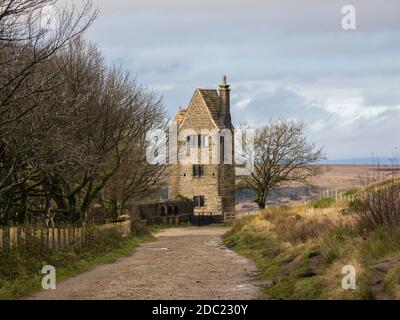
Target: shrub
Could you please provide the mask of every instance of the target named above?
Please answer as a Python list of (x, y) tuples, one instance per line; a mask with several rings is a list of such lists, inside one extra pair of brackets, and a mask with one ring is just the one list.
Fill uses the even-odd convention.
[(375, 229), (381, 227), (396, 228), (400, 228), (400, 183), (396, 180), (390, 180), (386, 182), (372, 185), (366, 188), (361, 197), (362, 203), (358, 211), (360, 216), (360, 224), (369, 229)]
[(361, 211), (364, 207), (364, 203), (363, 201), (359, 199), (355, 199), (355, 200), (349, 202), (348, 207), (348, 211), (353, 212), (357, 212)]

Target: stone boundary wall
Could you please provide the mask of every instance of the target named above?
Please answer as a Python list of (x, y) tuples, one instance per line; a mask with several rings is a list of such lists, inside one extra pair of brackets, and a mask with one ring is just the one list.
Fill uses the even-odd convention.
[(173, 200), (158, 203), (142, 204), (137, 205), (133, 206), (130, 210), (131, 223), (133, 224), (139, 221), (148, 225), (161, 224), (178, 224), (190, 222), (190, 217), (194, 212), (194, 202), (190, 200)]

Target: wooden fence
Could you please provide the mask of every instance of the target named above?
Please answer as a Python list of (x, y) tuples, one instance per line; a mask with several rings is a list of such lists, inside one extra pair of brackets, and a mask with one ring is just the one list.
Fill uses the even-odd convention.
[(125, 236), (129, 235), (130, 231), (130, 221), (122, 221), (124, 222), (110, 223), (99, 225), (90, 225), (78, 227), (70, 225), (56, 228), (48, 228), (33, 226), (5, 227), (0, 227), (0, 251), (9, 250), (15, 250), (27, 240), (32, 238), (35, 239), (40, 240), (44, 248), (48, 249), (64, 247), (72, 245), (82, 245), (89, 239), (91, 239), (97, 235), (100, 231), (114, 230)]

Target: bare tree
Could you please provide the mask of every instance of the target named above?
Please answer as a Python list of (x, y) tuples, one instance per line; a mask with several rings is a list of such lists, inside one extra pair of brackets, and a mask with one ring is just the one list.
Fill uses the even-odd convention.
[[(3, 194), (0, 193), (1, 215), (3, 221), (15, 221), (22, 222), (44, 211), (44, 216), (49, 216), (50, 212), (57, 213), (58, 217), (72, 221), (85, 221), (88, 213), (94, 205), (102, 206), (115, 200), (120, 213), (130, 199), (145, 195), (159, 182), (164, 167), (147, 165), (145, 157), (146, 135), (149, 130), (164, 126), (165, 118), (162, 102), (155, 94), (141, 86), (127, 74), (114, 67), (107, 67), (101, 54), (97, 48), (78, 37), (69, 43), (68, 49), (58, 53), (43, 65), (44, 71), (57, 69), (58, 73), (48, 85), (54, 89), (42, 93), (36, 98), (44, 101), (26, 117), (20, 118), (13, 130), (4, 140), (4, 149), (3, 161), (11, 168), (14, 162), (17, 164), (3, 183)], [(121, 189), (117, 199), (111, 191), (114, 185)]]
[[(58, 65), (53, 59), (58, 53), (63, 51), (69, 42), (84, 32), (94, 20), (97, 14), (90, 1), (84, 1), (80, 7), (58, 7), (55, 18), (57, 22), (53, 30), (44, 29), (40, 22), (44, 7), (51, 5), (56, 5), (58, 1), (48, 0), (0, 0), (0, 198), (2, 205), (0, 212), (0, 220), (7, 220), (11, 216), (16, 214), (13, 204), (17, 199), (21, 204), (26, 204), (25, 198), (32, 185), (37, 186), (37, 179), (43, 170), (43, 165), (38, 161), (43, 159), (43, 155), (50, 146), (43, 145), (42, 140), (45, 135), (48, 124), (38, 120), (44, 119), (44, 114), (32, 112), (46, 102), (50, 96), (58, 93), (56, 85), (61, 81), (54, 81), (58, 76), (60, 70)], [(25, 205), (21, 205), (21, 211), (25, 210)]]
[(260, 208), (265, 208), (267, 197), (270, 192), (275, 190), (282, 185), (295, 182), (307, 184), (310, 178), (320, 173), (321, 167), (315, 164), (325, 157), (322, 148), (317, 148), (314, 143), (309, 143), (304, 135), (304, 126), (293, 121), (280, 120), (276, 121), (271, 121), (266, 125), (256, 130), (254, 142), (254, 146), (246, 145), (244, 147), (245, 156), (249, 162), (253, 163), (252, 169), (248, 174), (241, 177), (242, 183), (256, 194), (256, 202)]
[(148, 165), (145, 158), (146, 136), (148, 131), (165, 125), (164, 107), (159, 97), (139, 84), (128, 74), (115, 67), (107, 66), (101, 53), (95, 46), (84, 41), (81, 35), (97, 15), (90, 2), (84, 1), (81, 11), (74, 7), (59, 9), (57, 28), (49, 32), (35, 27), (42, 8), (57, 1), (34, 0), (30, 1), (18, 0), (0, 1), (0, 82), (0, 224), (21, 223), (34, 219), (43, 221), (55, 214), (70, 221), (85, 221), (90, 210), (95, 206), (116, 204), (117, 214), (122, 212), (129, 201), (146, 195), (157, 187), (164, 171), (164, 166)]
[(52, 56), (64, 48), (68, 42), (84, 32), (91, 24), (97, 16), (97, 12), (90, 1), (84, 1), (79, 10), (74, 6), (54, 9), (56, 15), (53, 19), (57, 21), (53, 30), (44, 29), (40, 21), (45, 7), (51, 5), (55, 6), (58, 1), (48, 0), (1, 0), (0, 6), (0, 129), (3, 136), (10, 131), (4, 131), (4, 126), (17, 120), (25, 115), (38, 106), (38, 100), (32, 101), (32, 96), (40, 96), (45, 90), (49, 90), (48, 84), (57, 72), (44, 72), (41, 66)]
[[(140, 134), (133, 139), (128, 145), (123, 158), (121, 162), (121, 166), (117, 173), (111, 178), (110, 182), (105, 188), (100, 197), (103, 206), (107, 208), (113, 217), (124, 214), (124, 211), (131, 202), (140, 200), (156, 192), (161, 188), (167, 173), (165, 164), (149, 164), (146, 158), (146, 152), (150, 142), (148, 141), (146, 136), (149, 131), (153, 129), (163, 128), (166, 125), (165, 118), (161, 101), (155, 96), (151, 94), (148, 97), (148, 102), (144, 111), (136, 121), (141, 124), (142, 129)], [(160, 141), (161, 144), (166, 141)]]

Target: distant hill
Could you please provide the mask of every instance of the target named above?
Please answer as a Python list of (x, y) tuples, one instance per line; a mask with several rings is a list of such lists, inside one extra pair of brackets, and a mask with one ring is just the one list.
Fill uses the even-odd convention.
[(332, 160), (330, 159), (319, 162), (322, 164), (326, 164), (341, 165), (339, 164), (348, 165), (375, 165), (379, 163), (379, 164), (383, 165), (400, 164), (399, 160), (393, 162), (393, 158), (355, 158), (351, 159), (340, 159)]

